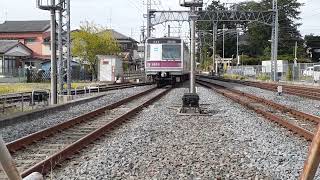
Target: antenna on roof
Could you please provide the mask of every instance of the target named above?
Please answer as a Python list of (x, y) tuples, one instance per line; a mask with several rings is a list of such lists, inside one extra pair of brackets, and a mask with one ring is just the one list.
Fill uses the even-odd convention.
[(109, 22), (110, 24), (108, 25), (110, 26), (106, 28), (111, 29), (112, 29), (112, 10), (110, 6), (109, 10), (109, 14), (107, 20), (107, 27)]

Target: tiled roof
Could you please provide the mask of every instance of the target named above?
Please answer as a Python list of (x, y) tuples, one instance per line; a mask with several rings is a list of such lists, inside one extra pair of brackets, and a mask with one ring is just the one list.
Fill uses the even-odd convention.
[(0, 40), (0, 53), (3, 54), (15, 46), (19, 44), (19, 41), (17, 40)]
[(111, 33), (113, 37), (114, 38), (118, 40), (118, 41), (121, 40), (119, 41), (123, 40), (127, 40), (133, 42), (137, 42), (137, 41), (130, 37), (124, 35), (112, 29), (108, 29), (107, 31), (111, 32)]
[(48, 20), (38, 20), (36, 21), (6, 21), (2, 24), (0, 24), (0, 33), (10, 33), (27, 32), (43, 32), (50, 28), (50, 21)]

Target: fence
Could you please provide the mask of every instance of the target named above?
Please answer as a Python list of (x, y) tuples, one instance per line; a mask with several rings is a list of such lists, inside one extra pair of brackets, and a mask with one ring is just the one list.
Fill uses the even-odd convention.
[(124, 72), (123, 79), (124, 77), (124, 81), (135, 81), (137, 79), (141, 80), (139, 81), (144, 81), (145, 79), (145, 72), (143, 71), (137, 70), (139, 71), (130, 71)]
[[(10, 69), (10, 71), (0, 73), (0, 82), (3, 83), (8, 83), (27, 82), (49, 82), (51, 78), (50, 71), (41, 70), (33, 69), (30, 70), (26, 68), (17, 68), (15, 69)], [(84, 70), (77, 69), (73, 69), (71, 72), (71, 76), (73, 81), (81, 81), (92, 80), (92, 74)], [(66, 73), (63, 77), (66, 82)]]
[[(297, 63), (296, 65), (292, 64), (285, 64), (278, 66), (278, 77), (280, 81), (291, 82), (297, 82), (306, 83), (319, 84), (320, 86), (320, 66), (319, 64), (311, 63)], [(271, 73), (269, 68), (261, 65), (255, 65), (253, 66), (234, 66), (228, 67), (226, 71), (224, 71), (223, 75), (230, 78), (239, 78), (255, 80), (262, 80), (266, 81), (271, 79)]]

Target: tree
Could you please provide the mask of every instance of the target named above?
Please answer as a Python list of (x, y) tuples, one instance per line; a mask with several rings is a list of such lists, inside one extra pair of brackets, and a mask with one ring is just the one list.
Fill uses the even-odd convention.
[[(301, 25), (295, 21), (300, 20), (300, 8), (303, 4), (298, 2), (298, 0), (278, 0), (279, 16), (279, 44), (278, 51), (279, 57), (293, 58), (295, 42), (298, 41), (298, 58), (305, 57), (305, 53), (300, 49), (303, 49), (303, 40), (300, 33), (297, 28)], [(271, 38), (271, 27), (258, 22), (225, 22), (226, 28), (235, 30), (236, 24), (241, 25), (246, 40), (245, 44), (239, 46), (240, 52), (241, 54), (242, 52), (250, 57), (250, 64), (257, 64), (263, 60), (270, 60), (271, 43), (269, 41)], [(232, 6), (232, 9), (244, 11), (267, 11), (272, 8), (272, 0), (263, 0), (259, 2), (251, 1), (241, 2)], [(236, 35), (230, 35), (226, 34), (225, 45), (225, 57), (230, 57), (236, 53)], [(221, 1), (213, 0), (210, 6), (208, 6), (207, 11), (226, 10), (220, 2)], [(212, 22), (200, 22), (198, 25), (198, 29), (205, 30), (212, 30)], [(221, 37), (218, 37), (217, 44), (217, 54), (222, 55), (222, 42)], [(208, 44), (212, 44), (211, 34), (204, 38), (209, 40)], [(219, 22), (218, 29), (222, 29), (222, 22)]]
[(320, 36), (316, 36), (311, 34), (312, 35), (306, 35), (305, 37), (305, 41), (307, 49), (309, 53), (309, 55), (311, 58), (313, 62), (319, 62), (320, 60), (320, 54), (318, 50), (319, 48), (320, 50)]
[(86, 61), (89, 65), (89, 69), (92, 74), (92, 78), (96, 78), (97, 74), (97, 55), (108, 55), (117, 54), (120, 50), (118, 44), (111, 34), (106, 28), (97, 26), (93, 23), (86, 22), (80, 25), (80, 30), (76, 31), (71, 34), (72, 38), (72, 55), (79, 57), (82, 62)]
[[(296, 41), (298, 41), (299, 48), (303, 46), (303, 40), (300, 33), (297, 28), (302, 24), (295, 22), (301, 18), (299, 16), (301, 12), (299, 10), (303, 4), (298, 2), (297, 0), (278, 0), (279, 16), (279, 40), (278, 55), (284, 55), (289, 56), (293, 55), (294, 46)], [(264, 25), (260, 23), (246, 23), (245, 26), (247, 30), (246, 33), (249, 37), (249, 46), (245, 53), (251, 56), (262, 56), (265, 52), (266, 48), (271, 45), (268, 41), (271, 37), (271, 27)], [(263, 0), (260, 2), (248, 2), (240, 3), (241, 8), (246, 10), (250, 10), (254, 11), (261, 10), (267, 11), (268, 9), (272, 9), (272, 0)], [(303, 53), (297, 55), (300, 57), (304, 57)]]

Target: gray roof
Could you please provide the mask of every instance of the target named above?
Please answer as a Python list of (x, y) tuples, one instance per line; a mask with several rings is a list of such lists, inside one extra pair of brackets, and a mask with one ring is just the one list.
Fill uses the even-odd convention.
[(0, 54), (3, 54), (9, 50), (13, 47), (17, 45), (18, 43), (19, 45), (19, 41), (17, 40), (0, 40)]
[(6, 21), (2, 24), (0, 24), (0, 32), (5, 33), (9, 33), (28, 32), (43, 32), (50, 28), (50, 21), (48, 20), (39, 20), (35, 21)]
[(113, 37), (114, 38), (118, 40), (118, 41), (121, 40), (128, 40), (132, 42), (133, 40), (133, 42), (137, 42), (137, 41), (130, 37), (124, 35), (112, 29), (107, 30), (110, 32), (111, 32), (111, 33)]

